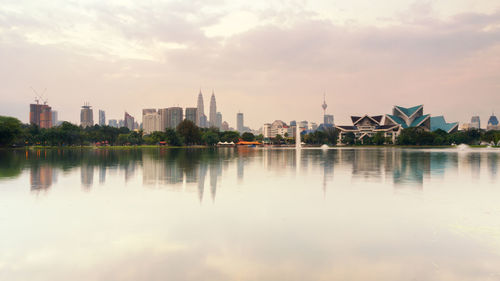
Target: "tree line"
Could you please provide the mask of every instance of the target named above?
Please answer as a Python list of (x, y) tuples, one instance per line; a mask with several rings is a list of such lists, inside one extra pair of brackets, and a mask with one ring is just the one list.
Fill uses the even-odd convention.
[[(274, 144), (281, 144), (290, 145), (295, 143), (295, 139), (287, 135), (266, 139), (261, 135), (256, 135), (247, 132), (240, 135), (237, 131), (221, 131), (216, 128), (200, 128), (191, 121), (187, 120), (182, 121), (175, 129), (168, 128), (162, 131), (144, 135), (143, 130), (131, 131), (125, 127), (119, 128), (97, 125), (85, 128), (66, 122), (48, 129), (40, 128), (35, 125), (22, 124), (17, 118), (0, 116), (0, 146), (80, 146), (101, 143), (109, 145), (154, 145), (164, 143), (173, 146), (214, 145), (220, 142), (236, 143), (241, 139), (247, 141), (264, 141)], [(472, 145), (484, 142), (497, 144), (500, 140), (500, 131), (467, 130), (449, 134), (441, 130), (430, 132), (417, 128), (408, 128), (403, 130), (396, 140), (395, 145), (438, 145), (467, 144)], [(336, 145), (339, 132), (334, 127), (307, 133), (302, 136), (302, 141), (311, 145), (319, 145), (323, 144)], [(385, 138), (382, 133), (378, 133), (371, 137), (365, 137), (362, 141), (356, 138), (352, 132), (342, 138), (341, 143), (349, 145), (376, 145), (393, 144), (391, 138)]]

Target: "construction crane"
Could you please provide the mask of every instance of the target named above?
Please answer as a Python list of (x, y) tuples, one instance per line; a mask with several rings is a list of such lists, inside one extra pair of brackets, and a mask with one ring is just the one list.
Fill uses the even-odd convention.
[(41, 100), (45, 106), (48, 102), (48, 99), (43, 96), (47, 89), (45, 87), (44, 89), (42, 93), (43, 94), (39, 94), (33, 87), (30, 87), (35, 94), (35, 101), (38, 105)]

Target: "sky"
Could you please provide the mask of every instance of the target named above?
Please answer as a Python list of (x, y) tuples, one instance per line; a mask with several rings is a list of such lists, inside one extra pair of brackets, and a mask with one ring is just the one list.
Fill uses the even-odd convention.
[(195, 107), (200, 87), (203, 93), (207, 113), (211, 92), (215, 92), (218, 109), (230, 126), (236, 127), (236, 112), (244, 112), (246, 125), (256, 129), (277, 119), (285, 121), (296, 120), (323, 121), (321, 105), (326, 94), (327, 113), (335, 115), (335, 124), (350, 124), (350, 115), (379, 114), (391, 113), (393, 105), (411, 106), (424, 104), (425, 113), (445, 116), (448, 121), (468, 122), (473, 114), (480, 115), (484, 126), (491, 112), (500, 112), (500, 2), (487, 0), (478, 1), (458, 0), (427, 1), (401, 0), (380, 1), (364, 0), (337, 1), (333, 0), (251, 1), (230, 0), (154, 1), (0, 0), (0, 115), (14, 116), (28, 123), (29, 104), (34, 102), (33, 89), (43, 94), (53, 109), (59, 111), (59, 119), (79, 123), (80, 107), (87, 101), (93, 106), (95, 121), (98, 109), (106, 110), (107, 119), (122, 119), (126, 110), (140, 120), (142, 108)]

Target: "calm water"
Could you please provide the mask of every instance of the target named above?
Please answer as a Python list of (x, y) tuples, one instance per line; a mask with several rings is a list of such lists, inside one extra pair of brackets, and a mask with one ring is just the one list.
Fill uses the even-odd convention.
[(384, 148), (379, 149), (281, 150), (228, 148), (216, 150), (200, 149), (77, 150), (0, 151), (0, 280), (283, 280), (500, 280), (500, 150), (427, 150)]

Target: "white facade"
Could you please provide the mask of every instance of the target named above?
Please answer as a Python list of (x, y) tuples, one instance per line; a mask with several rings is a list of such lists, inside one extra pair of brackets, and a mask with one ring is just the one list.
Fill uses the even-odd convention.
[(156, 112), (152, 112), (150, 113), (146, 113), (143, 117), (143, 128), (144, 134), (150, 134), (153, 132), (158, 131), (162, 131), (160, 128), (160, 116), (161, 115)]

